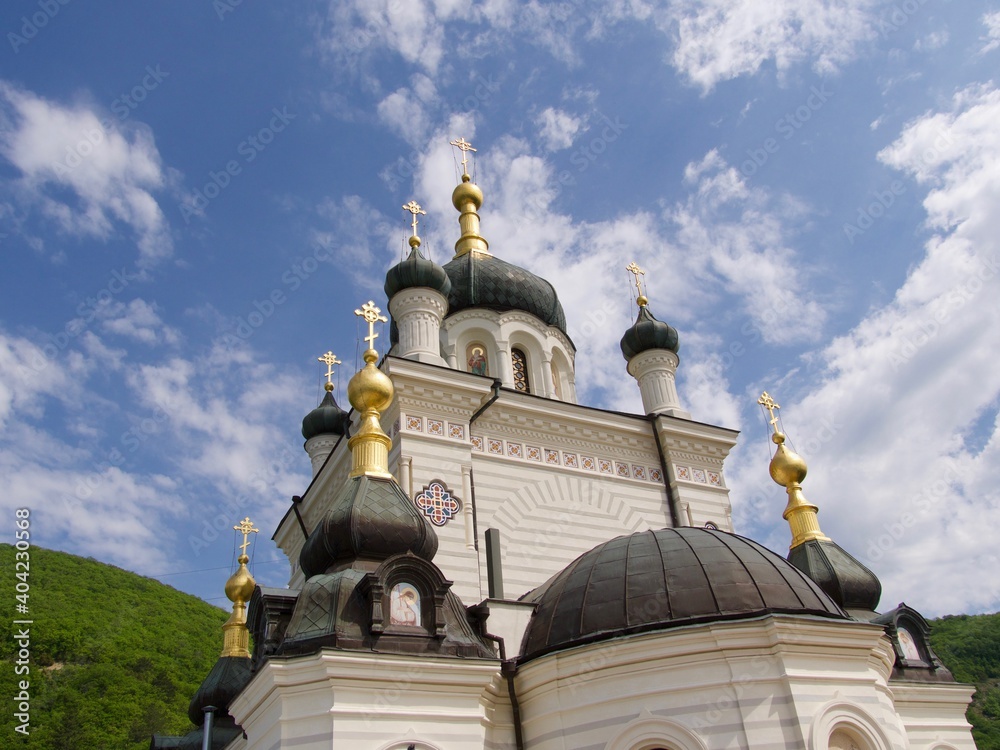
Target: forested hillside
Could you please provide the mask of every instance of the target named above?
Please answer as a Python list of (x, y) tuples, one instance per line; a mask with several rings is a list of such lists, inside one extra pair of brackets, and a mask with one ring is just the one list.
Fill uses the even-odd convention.
[[(0, 544), (0, 601), (5, 615), (0, 621), (0, 690), (6, 708), (0, 717), (0, 747), (29, 747), (39, 750), (59, 749), (146, 750), (152, 733), (186, 733), (191, 727), (186, 714), (188, 702), (217, 659), (222, 646), (222, 627), (228, 613), (154, 580), (89, 559), (35, 547), (30, 549), (28, 615), (16, 615), (14, 547)], [(18, 680), (30, 680), (30, 735), (25, 738), (16, 732), (11, 699), (18, 694)], [(15, 617), (29, 619), (30, 674), (16, 676), (17, 650)], [(225, 580), (220, 576), (220, 593)]]

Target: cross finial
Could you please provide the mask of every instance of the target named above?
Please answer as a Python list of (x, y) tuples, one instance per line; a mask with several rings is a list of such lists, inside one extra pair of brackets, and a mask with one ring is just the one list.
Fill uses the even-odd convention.
[(359, 309), (355, 309), (355, 314), (363, 318), (369, 324), (369, 335), (364, 339), (369, 345), (369, 349), (374, 349), (374, 340), (379, 334), (375, 333), (374, 327), (376, 322), (388, 322), (388, 318), (380, 315), (381, 310), (375, 306), (373, 301), (368, 301)]
[(648, 302), (647, 297), (643, 294), (640, 276), (645, 276), (645, 271), (642, 269), (633, 261), (625, 268), (634, 276), (637, 293), (637, 304), (641, 307), (645, 306)]
[(463, 167), (463, 176), (468, 176), (467, 164), (468, 160), (467, 154), (469, 151), (476, 152), (476, 149), (462, 137), (457, 140), (450, 141), (450, 145), (457, 147), (463, 154), (463, 159), (461, 163)]
[(769, 423), (773, 428), (775, 433), (779, 432), (777, 426), (778, 418), (775, 411), (781, 408), (765, 390), (759, 398), (757, 403), (767, 409), (771, 417)]
[(412, 232), (413, 236), (417, 235), (418, 214), (422, 215), (426, 215), (426, 211), (423, 210), (420, 205), (413, 200), (401, 207), (412, 214)]
[(258, 533), (259, 529), (255, 527), (248, 516), (237, 525), (232, 527), (243, 534), (243, 542), (240, 548), (242, 557), (246, 557), (246, 549), (250, 544), (248, 537), (252, 533)]
[(320, 362), (327, 364), (327, 371), (325, 375), (327, 380), (326, 387), (327, 392), (333, 390), (332, 378), (334, 365), (338, 365), (342, 363), (331, 351), (329, 351), (316, 359)]

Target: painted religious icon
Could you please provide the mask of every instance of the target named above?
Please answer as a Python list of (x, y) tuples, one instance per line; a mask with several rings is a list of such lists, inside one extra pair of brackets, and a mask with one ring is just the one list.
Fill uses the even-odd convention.
[(390, 625), (401, 625), (420, 626), (421, 622), (420, 613), (420, 595), (412, 584), (400, 583), (393, 587), (390, 593)]
[(477, 345), (470, 346), (468, 361), (469, 372), (480, 375), (487, 375), (488, 365), (484, 347)]
[(921, 656), (917, 644), (912, 634), (903, 627), (899, 627), (897, 632), (899, 642), (905, 658), (911, 661), (921, 661)]

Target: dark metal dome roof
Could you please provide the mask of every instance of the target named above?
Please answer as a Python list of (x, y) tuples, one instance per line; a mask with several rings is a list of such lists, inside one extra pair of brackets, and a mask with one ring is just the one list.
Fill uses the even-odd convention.
[(467, 308), (485, 308), (499, 312), (517, 310), (529, 313), (568, 335), (564, 311), (553, 286), (547, 281), (524, 269), (494, 257), (480, 253), (470, 252), (455, 258), (443, 267), (451, 281), (451, 291), (449, 295), (449, 316)]
[(627, 330), (621, 340), (620, 346), (626, 360), (630, 360), (639, 353), (654, 349), (664, 349), (677, 353), (679, 348), (678, 331), (671, 326), (655, 318), (649, 310), (648, 305), (641, 305), (635, 324)]
[(403, 289), (424, 287), (433, 289), (447, 297), (451, 289), (452, 283), (442, 267), (430, 260), (423, 257), (418, 247), (413, 247), (407, 258), (391, 268), (387, 271), (384, 288), (387, 298), (391, 300), (394, 295)]
[(715, 530), (687, 527), (641, 532), (612, 539), (584, 554), (524, 599), (538, 603), (522, 643), (522, 661), (554, 651), (625, 635), (697, 623), (750, 617), (770, 613), (806, 614), (845, 619), (846, 615), (813, 581), (781, 557), (749, 539)]
[(331, 391), (327, 391), (320, 405), (303, 418), (302, 427), (302, 435), (307, 441), (313, 437), (323, 434), (330, 434), (345, 435), (348, 423), (348, 413), (339, 407), (335, 400)]

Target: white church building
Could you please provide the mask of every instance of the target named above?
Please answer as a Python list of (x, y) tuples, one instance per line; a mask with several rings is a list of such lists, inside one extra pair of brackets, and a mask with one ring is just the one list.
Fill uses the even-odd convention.
[[(422, 256), (415, 222), (410, 255), (387, 272), (385, 284), (392, 347), (381, 363), (371, 345), (348, 388), (350, 413), (337, 406), (331, 383), (321, 404), (302, 421), (313, 476), (272, 535), (291, 563), (287, 589), (255, 586), (243, 555), (226, 591), (234, 603), (222, 655), (190, 704), (194, 729), (184, 737), (153, 736), (151, 748), (456, 750), (712, 750), (724, 748), (827, 750), (963, 750), (975, 747), (964, 715), (974, 688), (956, 683), (929, 647), (927, 623), (905, 604), (879, 614), (879, 579), (823, 533), (801, 486), (807, 468), (775, 428), (771, 477), (787, 489), (791, 548), (786, 558), (733, 531), (724, 463), (737, 432), (702, 422), (684, 409), (675, 385), (679, 333), (655, 317), (639, 288), (637, 320), (622, 336), (623, 367), (640, 388), (644, 414), (612, 412), (576, 403), (574, 349), (556, 291), (549, 282), (496, 256), (479, 228), (483, 193), (466, 171), (451, 197), (460, 219), (454, 258), (442, 267)], [(372, 336), (381, 311), (372, 301), (360, 308)]]

